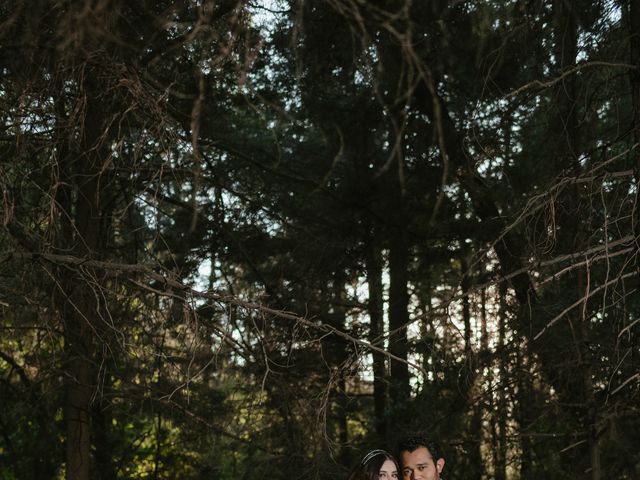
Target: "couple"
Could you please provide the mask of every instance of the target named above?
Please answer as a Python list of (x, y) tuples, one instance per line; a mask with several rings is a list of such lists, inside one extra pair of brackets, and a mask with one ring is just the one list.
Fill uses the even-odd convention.
[(402, 480), (439, 480), (445, 461), (436, 443), (421, 435), (405, 437), (399, 444), (398, 451), (402, 468), (400, 469), (397, 461), (391, 454), (384, 450), (373, 450), (366, 454), (361, 461), (350, 473), (347, 480), (397, 480), (401, 471)]

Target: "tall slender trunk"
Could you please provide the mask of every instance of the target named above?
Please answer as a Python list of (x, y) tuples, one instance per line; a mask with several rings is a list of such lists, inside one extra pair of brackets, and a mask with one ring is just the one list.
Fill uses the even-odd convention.
[[(391, 333), (389, 340), (389, 352), (399, 358), (406, 361), (408, 356), (407, 332), (406, 328), (409, 320), (408, 305), (409, 298), (408, 291), (408, 272), (409, 256), (407, 240), (407, 233), (404, 225), (400, 225), (396, 231), (392, 233), (389, 255), (389, 276), (390, 280), (389, 293), (389, 326)], [(396, 412), (400, 412), (409, 399), (409, 373), (407, 364), (393, 359), (390, 366), (391, 379), (390, 383), (391, 387), (390, 398)]]
[[(370, 232), (366, 247), (366, 268), (369, 298), (368, 299), (368, 309), (370, 321), (369, 340), (374, 343), (379, 340), (384, 332), (383, 301), (383, 284), (382, 280), (383, 262), (382, 250), (378, 240), (376, 232), (372, 228)], [(374, 407), (374, 418), (375, 430), (380, 440), (386, 439), (387, 431), (387, 392), (385, 374), (385, 355), (373, 350), (372, 355), (374, 380), (373, 385)]]
[[(347, 347), (342, 339), (335, 337), (328, 337), (325, 348), (325, 357), (335, 373), (334, 383), (332, 389), (331, 396), (333, 400), (332, 411), (330, 412), (337, 443), (340, 447), (339, 454), (340, 463), (346, 466), (350, 464), (347, 385), (346, 381), (348, 354)], [(345, 289), (346, 283), (345, 271), (339, 270), (334, 273), (330, 294), (332, 307), (327, 316), (328, 323), (343, 332), (346, 327), (346, 310), (344, 306), (346, 299)]]
[[(558, 134), (558, 152), (554, 157), (562, 162), (557, 166), (556, 171), (560, 171), (575, 163), (578, 155), (577, 148), (577, 111), (576, 98), (577, 92), (575, 75), (566, 75), (555, 90), (557, 113), (555, 118), (554, 133)], [(554, 0), (554, 18), (555, 22), (554, 31), (555, 40), (554, 51), (558, 73), (575, 66), (577, 55), (578, 27), (573, 3), (566, 0)]]
[(491, 447), (491, 452), (493, 468), (493, 478), (504, 480), (501, 474), (499, 426), (499, 401), (496, 401), (496, 395), (499, 395), (500, 383), (500, 378), (497, 379), (497, 388), (493, 370), (494, 366), (491, 357), (489, 349), (489, 340), (487, 310), (486, 306), (487, 298), (486, 288), (482, 288), (480, 292), (481, 338), (481, 353), (480, 358), (485, 359), (482, 364), (486, 371), (485, 379), (487, 392), (487, 408), (488, 412)]
[[(591, 480), (601, 480), (603, 476), (600, 449), (596, 431), (597, 427), (598, 413), (592, 378), (591, 355), (589, 351), (590, 333), (590, 321), (586, 311), (575, 321), (579, 324), (576, 337), (576, 358), (580, 374), (581, 392), (584, 404), (582, 423), (587, 442), (590, 467)], [(567, 75), (560, 83), (556, 90), (558, 113), (558, 122), (563, 128), (563, 134), (559, 144), (559, 158), (565, 160), (560, 168), (572, 167), (576, 175), (580, 174), (580, 167), (577, 161), (580, 148), (577, 119), (577, 79), (575, 75)], [(578, 46), (578, 30), (576, 6), (567, 0), (556, 0), (554, 4), (555, 34), (556, 38), (554, 51), (558, 67), (562, 71), (575, 66)], [(580, 224), (576, 218), (567, 218), (564, 225), (573, 226), (572, 232), (564, 239), (564, 244), (572, 249), (581, 237)], [(587, 274), (578, 273), (576, 292), (578, 296), (583, 295), (588, 284)], [(580, 194), (575, 185), (571, 208), (577, 210)]]
[[(91, 402), (94, 389), (95, 333), (100, 327), (100, 309), (94, 289), (99, 287), (82, 276), (64, 269), (60, 269), (60, 290), (57, 296), (58, 307), (63, 319), (64, 329), (65, 375), (65, 404), (64, 413), (66, 428), (66, 480), (89, 480), (91, 459)], [(81, 131), (80, 152), (68, 151), (60, 163), (61, 169), (60, 175), (66, 185), (60, 192), (59, 203), (61, 210), (61, 232), (59, 246), (60, 250), (82, 258), (95, 258), (99, 256), (101, 240), (100, 188), (98, 175), (102, 167), (102, 149), (99, 145), (103, 135), (103, 112), (100, 107), (97, 93), (98, 85), (92, 65), (88, 66), (84, 79), (80, 83), (81, 90), (87, 101)], [(92, 278), (100, 278), (95, 271)]]
[(530, 398), (531, 392), (529, 369), (523, 352), (520, 349), (517, 354), (517, 370), (518, 374), (517, 381), (517, 401), (516, 416), (518, 423), (520, 446), (520, 480), (534, 480), (532, 441), (531, 443), (530, 428), (532, 420), (531, 407), (530, 402), (533, 400)]
[[(589, 347), (590, 338), (589, 319), (588, 315), (583, 315), (578, 321), (577, 355), (578, 363), (578, 369), (581, 377), (583, 401), (584, 402), (583, 425), (589, 451), (591, 480), (602, 480), (602, 469), (600, 449), (597, 433), (598, 411), (592, 377), (592, 362)], [(578, 281), (578, 287), (579, 291), (584, 291), (585, 287), (585, 276), (579, 274)]]
[[(629, 77), (631, 88), (633, 116), (633, 141), (636, 145), (640, 143), (640, 6), (637, 0), (630, 0), (627, 11), (629, 30), (629, 43), (630, 63), (637, 68), (629, 70)], [(635, 203), (636, 207), (632, 220), (633, 230), (636, 238), (640, 237), (640, 196), (640, 152), (637, 148), (635, 151), (634, 174), (635, 184)], [(632, 367), (637, 366), (640, 361), (640, 335), (635, 328), (631, 334), (630, 344), (637, 346), (631, 350), (631, 356), (630, 360)], [(636, 255), (636, 268), (640, 273), (640, 258)], [(640, 312), (636, 309), (635, 314), (631, 318), (638, 318)], [(640, 275), (638, 275), (638, 282), (640, 285)], [(639, 284), (636, 288), (640, 288)]]
[(506, 300), (507, 290), (505, 282), (500, 282), (499, 287), (498, 338), (497, 346), (499, 367), (497, 418), (498, 442), (498, 447), (497, 456), (495, 464), (495, 480), (506, 480), (507, 454), (507, 413), (507, 392), (508, 360), (508, 354), (505, 343), (507, 316), (507, 304)]
[(472, 333), (471, 326), (471, 317), (469, 293), (471, 284), (471, 282), (468, 270), (468, 264), (464, 255), (460, 260), (462, 278), (461, 282), (462, 298), (462, 312), (464, 328), (464, 347), (468, 362), (472, 361), (471, 355), (472, 351), (471, 340)]
[[(424, 318), (420, 325), (420, 331), (423, 353), (422, 368), (427, 372), (431, 371), (431, 377), (434, 384), (436, 383), (438, 378), (436, 362), (433, 355), (436, 344), (436, 337), (437, 337), (433, 320), (432, 310), (433, 308), (431, 294), (432, 296), (432, 288), (429, 282), (424, 285), (422, 295), (424, 303), (423, 311), (425, 312)], [(427, 382), (428, 378), (425, 378), (425, 386)]]
[(461, 283), (462, 295), (462, 313), (464, 328), (464, 346), (466, 358), (466, 368), (462, 371), (464, 376), (462, 380), (467, 404), (472, 406), (472, 412), (470, 424), (470, 441), (467, 462), (467, 477), (471, 479), (481, 479), (483, 462), (480, 446), (484, 435), (482, 429), (483, 406), (479, 396), (479, 391), (474, 386), (476, 376), (474, 371), (477, 365), (472, 349), (471, 302), (469, 297), (471, 285), (471, 280), (468, 263), (463, 253), (460, 259), (460, 265), (462, 277)]
[(339, 458), (342, 465), (351, 465), (351, 451), (349, 447), (348, 405), (347, 390), (346, 373), (343, 368), (336, 389), (338, 412), (338, 417), (337, 421), (338, 425), (338, 438), (340, 446), (340, 454)]
[[(633, 127), (634, 143), (640, 142), (640, 6), (636, 0), (630, 0), (628, 6), (629, 28), (629, 43), (630, 63), (636, 66), (636, 69), (629, 69), (629, 78), (631, 87), (633, 116)], [(640, 153), (636, 150), (636, 158), (635, 167), (637, 171), (640, 171)]]
[(95, 450), (95, 468), (100, 480), (117, 480), (117, 475), (114, 463), (114, 456), (113, 441), (110, 436), (112, 418), (110, 406), (107, 402), (101, 401), (92, 406), (92, 425)]
[(159, 478), (159, 474), (160, 466), (162, 459), (163, 428), (162, 421), (162, 415), (159, 411), (156, 415), (155, 443), (156, 442), (155, 448), (154, 459), (154, 467), (153, 478), (156, 480)]
[[(62, 310), (64, 319), (66, 393), (65, 398), (66, 444), (66, 480), (88, 480), (91, 460), (90, 449), (91, 444), (90, 425), (91, 399), (93, 390), (95, 349), (93, 325), (96, 315), (96, 295), (84, 279), (66, 274), (63, 284), (65, 298)], [(79, 235), (78, 244), (93, 245), (92, 238), (95, 228), (94, 222), (83, 222), (90, 214), (86, 208), (77, 206), (76, 223)], [(85, 247), (76, 247), (76, 253), (81, 253), (77, 250), (85, 250)], [(82, 223), (86, 223), (86, 228), (82, 228)]]
[[(386, 175), (388, 179), (387, 223), (389, 227), (386, 233), (389, 247), (389, 352), (403, 361), (390, 360), (390, 410), (395, 418), (391, 421), (398, 422), (410, 395), (409, 373), (406, 361), (408, 357), (407, 326), (409, 319), (408, 305), (409, 301), (408, 287), (409, 281), (408, 275), (410, 256), (410, 249), (408, 235), (408, 220), (406, 207), (404, 141), (407, 108), (399, 99), (405, 98), (406, 78), (402, 78), (400, 66), (394, 40), (384, 28), (379, 33), (383, 40), (380, 45), (380, 62), (384, 67), (381, 71), (381, 84), (389, 114), (387, 118), (388, 131), (394, 147), (390, 152)], [(408, 18), (397, 19), (399, 25), (406, 21), (406, 25), (396, 27), (402, 30), (408, 25)]]

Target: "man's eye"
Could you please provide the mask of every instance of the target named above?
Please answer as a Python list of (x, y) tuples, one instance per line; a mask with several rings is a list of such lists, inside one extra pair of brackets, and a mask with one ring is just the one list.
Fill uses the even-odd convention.
[(418, 466), (418, 471), (422, 472), (423, 471), (424, 471), (426, 467), (424, 466)]

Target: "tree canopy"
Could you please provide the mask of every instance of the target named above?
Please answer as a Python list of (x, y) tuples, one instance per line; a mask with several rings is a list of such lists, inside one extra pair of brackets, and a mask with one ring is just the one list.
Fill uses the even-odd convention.
[(422, 0), (259, 0), (243, 1), (7, 0), (0, 2), (0, 179), (2, 226), (0, 233), (0, 479), (308, 479), (344, 477), (366, 448), (394, 448), (400, 436), (421, 430), (444, 445), (447, 479), (640, 479), (640, 319), (640, 212), (640, 3), (629, 0)]

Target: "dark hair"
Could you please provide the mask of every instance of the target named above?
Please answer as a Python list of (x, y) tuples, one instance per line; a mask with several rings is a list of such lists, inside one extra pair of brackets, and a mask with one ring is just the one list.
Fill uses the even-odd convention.
[(377, 449), (369, 451), (352, 470), (346, 480), (378, 480), (379, 471), (386, 460), (390, 460), (394, 463), (399, 473), (400, 470), (398, 463), (394, 457), (391, 454), (384, 450)]
[(436, 442), (421, 434), (404, 437), (398, 444), (398, 453), (400, 454), (405, 451), (412, 452), (419, 448), (423, 447), (427, 449), (433, 458), (434, 462), (441, 458), (444, 458), (443, 453), (440, 447)]

